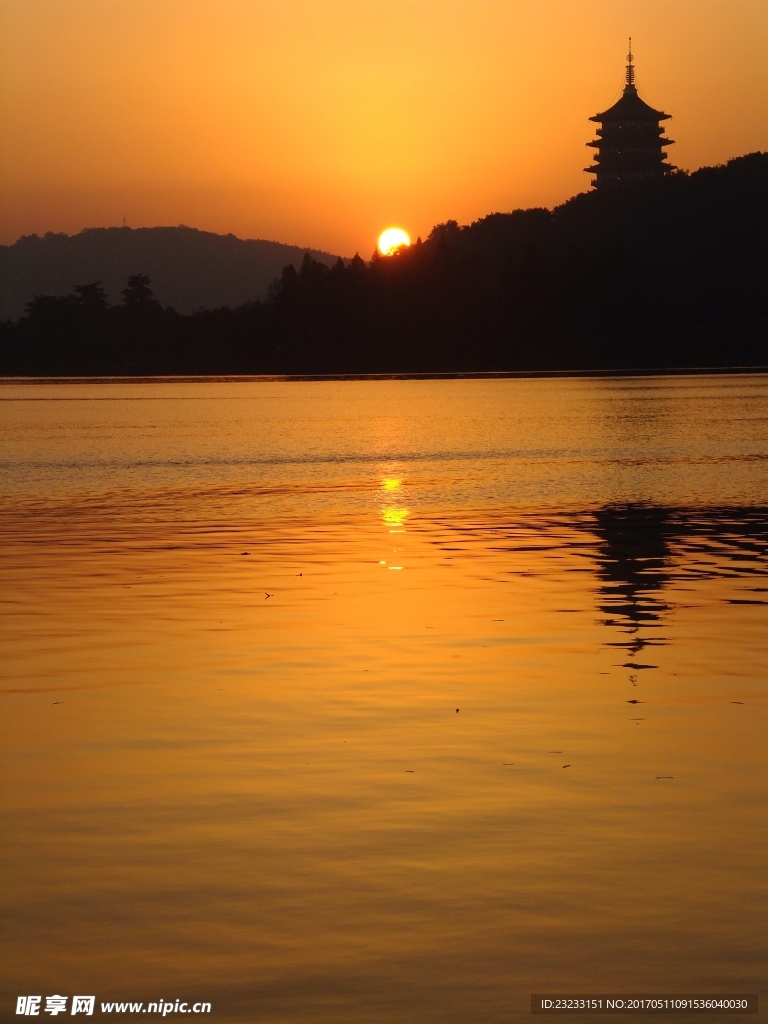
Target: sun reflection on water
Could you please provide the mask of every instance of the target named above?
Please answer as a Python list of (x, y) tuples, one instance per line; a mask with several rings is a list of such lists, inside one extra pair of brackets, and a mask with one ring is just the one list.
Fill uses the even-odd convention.
[(385, 527), (387, 527), (390, 533), (405, 533), (405, 520), (410, 513), (409, 509), (403, 505), (401, 500), (396, 503), (392, 500), (397, 492), (401, 491), (403, 480), (399, 477), (389, 475), (381, 478), (381, 489), (383, 493), (384, 503), (381, 509), (382, 521)]
[(382, 509), (382, 519), (385, 526), (389, 527), (390, 532), (405, 532), (405, 521), (409, 514), (409, 509), (401, 507), (386, 507)]

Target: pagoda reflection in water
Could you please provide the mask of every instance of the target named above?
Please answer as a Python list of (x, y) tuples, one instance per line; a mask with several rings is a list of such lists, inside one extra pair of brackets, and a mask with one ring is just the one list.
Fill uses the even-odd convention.
[(627, 56), (626, 80), (621, 98), (608, 109), (589, 118), (602, 126), (597, 131), (597, 138), (586, 145), (596, 150), (593, 164), (584, 171), (597, 175), (592, 185), (598, 189), (613, 188), (660, 178), (675, 168), (666, 161), (664, 147), (673, 144), (672, 140), (663, 137), (664, 129), (659, 122), (669, 119), (671, 115), (654, 109), (640, 98), (635, 83), (635, 72), (630, 38), (630, 51)]

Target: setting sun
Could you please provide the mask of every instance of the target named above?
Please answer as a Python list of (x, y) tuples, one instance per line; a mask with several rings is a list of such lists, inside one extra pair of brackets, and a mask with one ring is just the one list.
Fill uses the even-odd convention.
[(378, 245), (379, 250), (382, 255), (389, 255), (401, 246), (410, 246), (410, 239), (407, 233), (403, 229), (395, 227), (391, 227), (382, 232), (379, 238)]

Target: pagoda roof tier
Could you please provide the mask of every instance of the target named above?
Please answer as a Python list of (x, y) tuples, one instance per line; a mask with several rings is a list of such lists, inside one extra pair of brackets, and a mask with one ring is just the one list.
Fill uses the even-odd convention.
[[(595, 157), (595, 162), (590, 167), (582, 169), (587, 173), (610, 172), (620, 167), (622, 173), (632, 173), (637, 171), (637, 166), (632, 167), (625, 171), (626, 164), (617, 162), (613, 160), (606, 160), (599, 157)], [(654, 170), (660, 169), (665, 173), (677, 168), (673, 165), (665, 160), (662, 160), (652, 166)]]
[(608, 109), (589, 118), (589, 120), (596, 122), (638, 120), (652, 120), (657, 121), (669, 119), (671, 115), (654, 109), (640, 98), (634, 84), (627, 84), (624, 88), (621, 98)]
[(617, 140), (607, 139), (592, 140), (584, 145), (596, 149), (601, 153), (616, 152), (620, 153), (643, 152), (656, 152), (656, 146), (661, 148), (675, 144), (675, 140), (664, 138), (653, 139), (644, 144), (641, 140), (629, 140), (625, 138)]

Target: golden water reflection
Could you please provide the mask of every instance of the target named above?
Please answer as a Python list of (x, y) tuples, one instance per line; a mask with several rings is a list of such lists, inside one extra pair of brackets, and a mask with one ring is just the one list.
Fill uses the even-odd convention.
[(681, 982), (693, 990), (715, 974), (734, 991), (753, 989), (763, 922), (755, 894), (764, 859), (753, 829), (764, 786), (766, 512), (709, 514), (710, 532), (691, 539), (686, 512), (668, 511), (676, 525), (661, 579), (651, 544), (649, 595), (665, 587), (664, 645), (655, 648), (654, 667), (631, 686), (613, 640), (642, 629), (620, 550), (606, 549), (604, 512), (414, 520), (386, 567), (410, 572), (379, 572), (380, 523), (373, 517), (242, 524), (237, 530), (183, 529), (69, 508), (17, 524), (6, 516), (6, 568), (14, 596), (6, 614), (6, 802), (13, 829), (5, 860), (15, 884), (4, 892), (14, 936), (5, 958), (17, 987), (46, 990), (54, 977), (107, 997), (147, 998), (167, 989), (214, 1000), (220, 1019), (335, 1020), (411, 1021), (416, 1007), (420, 1019), (490, 1021), (527, 1014), (528, 989), (578, 988), (579, 978), (622, 990)]
[[(381, 481), (381, 489), (387, 502), (381, 509), (382, 522), (391, 534), (405, 533), (405, 526), (406, 520), (411, 511), (399, 503), (394, 505), (391, 501), (391, 496), (402, 490), (403, 478), (394, 476), (384, 476)], [(403, 568), (401, 567), (389, 566), (393, 568)]]
[(384, 525), (388, 527), (390, 532), (394, 532), (401, 533), (405, 532), (405, 521), (410, 513), (408, 508), (394, 507), (382, 508), (382, 518)]
[[(17, 490), (2, 503), (4, 874), (4, 1006), (24, 992), (94, 992), (99, 999), (211, 999), (216, 1020), (393, 1024), (528, 1020), (531, 991), (758, 991), (766, 957), (764, 918), (768, 512), (761, 491), (758, 412), (746, 438), (743, 395), (713, 403), (709, 382), (679, 406), (671, 399), (659, 446), (674, 442), (677, 462), (657, 477), (658, 458), (635, 471), (597, 446), (613, 389), (624, 422), (634, 385), (560, 383), (545, 418), (541, 388), (452, 388), (396, 391), (382, 381), (336, 443), (334, 462), (301, 416), (346, 417), (354, 393), (323, 386), (291, 407), (289, 443), (268, 423), (272, 391), (242, 389), (249, 413), (226, 396), (144, 409), (140, 402), (36, 401), (16, 412)], [(395, 408), (414, 437), (410, 461), (363, 450), (352, 462), (359, 422)], [(720, 454), (712, 471), (697, 447), (715, 420)], [(474, 394), (483, 396), (485, 453), (471, 429)], [(457, 421), (435, 440), (435, 422), (448, 397)], [(247, 446), (230, 427), (238, 415), (260, 442)], [(531, 440), (518, 459), (496, 452), (505, 429), (507, 452)], [(259, 464), (240, 462), (243, 448), (268, 453)], [(587, 439), (573, 456), (560, 454), (570, 436)], [(696, 502), (674, 499), (684, 474)], [(644, 380), (635, 389), (644, 408), (654, 391)]]

